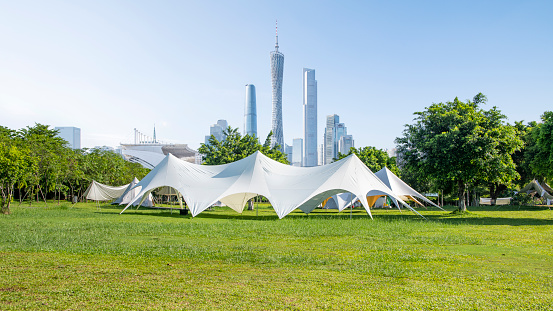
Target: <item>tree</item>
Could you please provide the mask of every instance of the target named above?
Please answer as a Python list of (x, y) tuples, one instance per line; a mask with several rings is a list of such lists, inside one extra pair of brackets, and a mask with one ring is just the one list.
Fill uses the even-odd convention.
[(546, 111), (541, 117), (542, 123), (538, 124), (532, 132), (532, 137), (535, 141), (535, 147), (533, 157), (530, 161), (530, 166), (533, 173), (539, 176), (543, 176), (548, 181), (553, 180), (553, 111)]
[(515, 128), (505, 123), (506, 117), (495, 107), (487, 111), (480, 108), (479, 104), (485, 104), (487, 99), (483, 94), (479, 93), (474, 97), (472, 101), (462, 102), (455, 98), (453, 102), (433, 104), (424, 111), (416, 113), (415, 123), (406, 126), (402, 137), (395, 139), (398, 146), (398, 153), (401, 160), (400, 166), (404, 166), (409, 170), (428, 177), (432, 183), (451, 189), (457, 188), (457, 193), (459, 197), (459, 211), (466, 211), (465, 198), (465, 192), (467, 184), (474, 185), (485, 183), (494, 191), (498, 185), (508, 183), (519, 176), (515, 169), (515, 165), (511, 156), (514, 152), (522, 147), (523, 143), (517, 133)]
[(352, 147), (347, 154), (338, 153), (338, 157), (333, 160), (336, 161), (346, 157), (352, 154), (355, 154), (371, 171), (376, 172), (380, 170), (384, 167), (386, 167), (399, 177), (400, 172), (396, 164), (396, 157), (390, 157), (386, 151), (370, 146), (366, 147), (356, 148)]
[(34, 175), (29, 176), (27, 183), (32, 187), (37, 186), (37, 195), (41, 193), (44, 200), (46, 203), (46, 192), (57, 189), (57, 186), (60, 181), (60, 177), (63, 160), (64, 148), (67, 148), (68, 143), (58, 136), (58, 131), (51, 129), (46, 125), (36, 123), (35, 126), (22, 129), (17, 133), (19, 139), (30, 149), (30, 155), (38, 160), (38, 169)]
[(10, 206), (13, 196), (15, 184), (24, 184), (26, 177), (36, 169), (36, 159), (30, 156), (30, 149), (18, 145), (15, 139), (0, 134), (0, 190), (2, 197), (1, 208), (3, 213), (8, 214), (10, 213)]
[(218, 141), (212, 134), (207, 144), (202, 143), (198, 151), (200, 154), (204, 155), (204, 160), (203, 164), (208, 165), (219, 165), (234, 162), (244, 158), (258, 151), (262, 152), (266, 156), (272, 159), (285, 164), (289, 164), (285, 155), (280, 150), (280, 146), (270, 147), (270, 139), (272, 135), (271, 131), (262, 146), (257, 138), (249, 135), (241, 136), (237, 128), (234, 129), (229, 126), (229, 127), (223, 131), (226, 136), (222, 141)]
[(520, 138), (524, 142), (524, 146), (521, 149), (516, 151), (512, 156), (514, 162), (516, 166), (516, 169), (520, 176), (520, 177), (517, 181), (517, 186), (522, 187), (534, 178), (543, 179), (543, 178), (533, 173), (530, 164), (536, 153), (536, 141), (534, 131), (537, 127), (537, 122), (533, 121), (525, 125), (523, 121), (515, 122), (514, 128), (515, 127)]

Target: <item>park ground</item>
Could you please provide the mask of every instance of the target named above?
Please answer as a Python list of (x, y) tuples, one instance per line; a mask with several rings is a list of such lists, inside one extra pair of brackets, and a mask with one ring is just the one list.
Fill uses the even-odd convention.
[(418, 208), (427, 221), (411, 212), (386, 209), (373, 209), (374, 221), (361, 208), (350, 211), (317, 210), (307, 216), (297, 211), (280, 220), (268, 205), (260, 205), (257, 210), (239, 214), (225, 207), (206, 211), (193, 218), (171, 210), (133, 209), (119, 215), (122, 207), (95, 203), (60, 204), (50, 202), (31, 208), (14, 204), (10, 215), (0, 215), (0, 310), (104, 310), (108, 309), (161, 310), (199, 309), (290, 310), (320, 309), (325, 310), (378, 310), (393, 309), (410, 310), (553, 310), (553, 211), (545, 207), (469, 207), (470, 213), (455, 215), (435, 209)]

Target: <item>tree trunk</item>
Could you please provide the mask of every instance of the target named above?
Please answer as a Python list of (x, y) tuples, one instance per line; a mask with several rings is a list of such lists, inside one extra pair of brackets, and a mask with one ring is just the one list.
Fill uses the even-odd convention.
[(248, 200), (248, 210), (254, 210), (254, 208), (253, 199), (249, 199), (251, 200)]
[(466, 209), (465, 198), (465, 184), (461, 181), (459, 181), (458, 184), (459, 203), (458, 211), (459, 210), (460, 212), (464, 212), (468, 209)]
[(6, 190), (6, 196), (4, 193), (4, 188), (3, 191), (3, 195), (5, 202), (2, 203), (2, 213), (5, 214), (10, 214), (10, 206), (12, 194), (10, 190), (10, 189), (9, 185)]
[[(45, 203), (45, 207), (47, 207), (47, 204), (46, 197), (39, 184), (39, 189)], [(37, 195), (38, 197), (38, 192)], [(38, 204), (38, 199), (37, 202)]]

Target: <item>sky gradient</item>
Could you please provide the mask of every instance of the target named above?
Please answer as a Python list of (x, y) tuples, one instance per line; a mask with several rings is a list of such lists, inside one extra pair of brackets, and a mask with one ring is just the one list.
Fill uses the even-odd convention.
[(508, 121), (538, 121), (544, 111), (553, 109), (553, 1), (388, 1), (370, 2), (304, 1), (196, 1), (0, 1), (0, 124), (16, 130), (38, 122), (54, 126), (75, 126), (81, 128), (82, 147), (112, 146), (131, 141), (134, 128), (150, 135), (155, 124), (158, 138), (167, 142), (186, 143), (197, 149), (209, 132), (209, 126), (219, 119), (226, 119), (231, 126), (243, 129), (246, 84), (254, 84), (257, 92), (258, 133), (263, 141), (271, 127), (271, 85), (269, 52), (274, 49), (275, 20), (278, 19), (279, 49), (284, 55), (283, 109), (284, 141), (288, 144), (302, 136), (302, 67), (315, 69), (318, 83), (318, 144), (321, 144), (326, 114), (338, 114), (359, 147), (394, 148), (394, 138), (401, 136), (405, 124), (412, 123), (414, 113), (434, 103), (453, 100), (456, 96), (465, 101), (481, 91), (488, 97), (487, 109), (496, 106), (508, 117)]

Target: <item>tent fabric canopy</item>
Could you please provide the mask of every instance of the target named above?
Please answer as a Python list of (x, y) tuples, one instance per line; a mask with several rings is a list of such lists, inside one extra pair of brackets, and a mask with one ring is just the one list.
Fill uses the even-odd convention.
[(546, 204), (549, 205), (553, 202), (553, 195), (552, 195), (545, 190), (546, 186), (548, 189), (549, 187), (545, 182), (543, 187), (536, 179), (534, 179), (524, 187), (520, 190), (520, 192), (531, 193), (529, 192), (535, 191), (537, 192), (539, 196), (544, 198), (545, 200), (546, 198)]
[[(354, 204), (358, 199), (353, 194), (349, 193), (340, 193), (335, 195), (334, 195), (323, 202), (323, 205), (325, 209), (338, 209), (340, 212)], [(371, 206), (369, 201), (369, 206)]]
[[(114, 204), (125, 205), (130, 203), (132, 199), (138, 195), (141, 189), (133, 187), (137, 184), (138, 184), (139, 180), (135, 177), (131, 183), (128, 186), (122, 195), (118, 198), (111, 204)], [(145, 201), (140, 205), (146, 207), (150, 207), (154, 206), (153, 201), (152, 195), (150, 193)], [(132, 206), (137, 206), (139, 202), (135, 202)]]
[[(405, 200), (418, 198), (442, 210), (442, 208), (431, 201), (422, 195), (412, 188), (398, 177), (386, 167), (374, 174), (386, 185), (392, 190), (394, 194)], [(419, 202), (415, 200), (417, 203)]]
[[(180, 192), (187, 203), (193, 216), (197, 215), (219, 200), (237, 212), (242, 212), (247, 201), (257, 195), (265, 196), (271, 203), (279, 218), (283, 218), (297, 207), (307, 214), (317, 207), (322, 201), (335, 194), (349, 192), (358, 197), (372, 219), (366, 195), (385, 194), (393, 197), (406, 206), (411, 208), (398, 197), (363, 164), (354, 154), (339, 161), (324, 166), (312, 167), (293, 167), (273, 160), (258, 152), (233, 163), (212, 166), (192, 164), (178, 159), (170, 154), (134, 187), (141, 189), (135, 201), (159, 187), (169, 186)], [(130, 206), (131, 202), (121, 213)]]
[(85, 198), (89, 200), (102, 201), (107, 201), (119, 198), (127, 189), (130, 184), (125, 185), (116, 187), (105, 185), (97, 182), (93, 180), (91, 184), (87, 189), (84, 194)]

